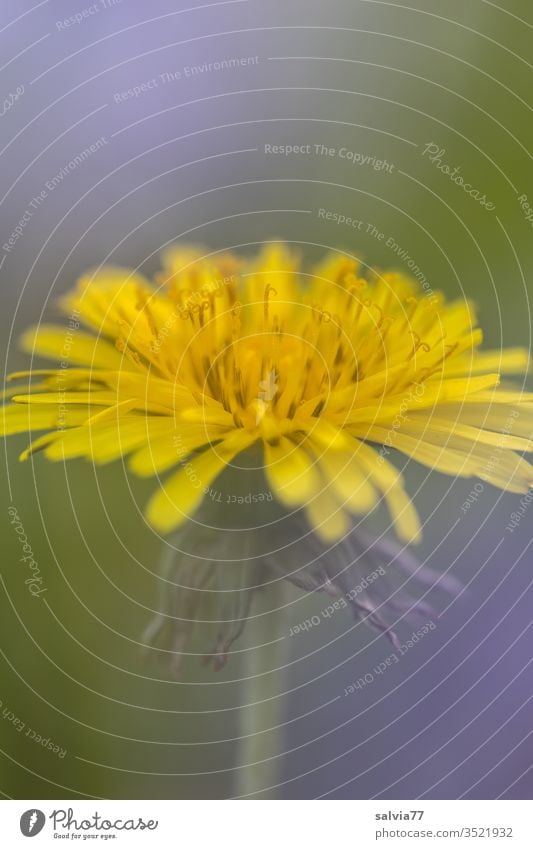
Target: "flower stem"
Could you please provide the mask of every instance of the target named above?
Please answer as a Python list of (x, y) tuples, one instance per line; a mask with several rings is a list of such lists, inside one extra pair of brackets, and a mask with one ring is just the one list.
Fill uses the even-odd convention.
[(255, 594), (254, 617), (249, 621), (246, 633), (249, 648), (242, 653), (242, 691), (239, 728), (240, 736), (235, 773), (234, 797), (273, 798), (277, 797), (276, 788), (281, 779), (285, 696), (285, 672), (287, 661), (287, 636), (283, 632), (283, 624), (285, 617), (283, 581), (277, 581)]

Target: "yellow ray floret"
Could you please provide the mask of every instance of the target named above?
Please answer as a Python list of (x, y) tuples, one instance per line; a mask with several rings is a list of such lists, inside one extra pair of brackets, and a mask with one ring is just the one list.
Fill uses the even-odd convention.
[(478, 478), (510, 492), (525, 493), (533, 484), (533, 467), (522, 455), (533, 450), (533, 395), (500, 383), (500, 375), (528, 372), (529, 356), (523, 349), (484, 351), (472, 304), (464, 300), (447, 302), (441, 293), (424, 292), (415, 281), (395, 272), (363, 276), (355, 259), (332, 253), (319, 265), (302, 274), (299, 256), (282, 244), (269, 244), (250, 260), (227, 254), (208, 254), (192, 246), (172, 248), (163, 258), (163, 268), (153, 283), (138, 273), (115, 267), (85, 275), (60, 304), (69, 324), (44, 325), (26, 332), (21, 343), (27, 352), (57, 361), (57, 366), (12, 375), (21, 385), (5, 393), (14, 397), (2, 408), (3, 434), (45, 430), (21, 456), (41, 451), (51, 460), (82, 457), (102, 464), (129, 454), (129, 469), (140, 476), (171, 475), (160, 483), (147, 508), (148, 521), (158, 530), (167, 533), (193, 515), (214, 479), (253, 445), (261, 445), (265, 475), (270, 487), (287, 510), (303, 510), (317, 534), (331, 542), (349, 531), (352, 515), (366, 514), (383, 500), (402, 539), (417, 541), (421, 530), (417, 512), (389, 455), (396, 453), (447, 475)]

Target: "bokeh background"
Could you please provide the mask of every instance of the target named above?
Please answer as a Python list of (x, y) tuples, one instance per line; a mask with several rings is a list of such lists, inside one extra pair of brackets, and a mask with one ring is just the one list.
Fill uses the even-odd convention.
[[(28, 366), (15, 341), (27, 326), (55, 316), (55, 301), (85, 269), (105, 261), (156, 272), (160, 248), (175, 239), (202, 242), (214, 250), (234, 246), (248, 253), (270, 238), (286, 239), (312, 260), (330, 248), (358, 254), (368, 265), (405, 270), (408, 255), (437, 290), (476, 301), (489, 346), (531, 345), (532, 225), (518, 199), (525, 194), (533, 207), (532, 10), (529, 0), (385, 2), (381, 0), (239, 0), (211, 3), (124, 0), (0, 1), (1, 62), (0, 173), (2, 246), (29, 207), (33, 212), (12, 250), (0, 250), (3, 350), (6, 373)], [(282, 677), (274, 673), (254, 641), (253, 621), (225, 670), (217, 674), (191, 657), (174, 679), (161, 657), (143, 657), (138, 642), (158, 603), (157, 569), (162, 544), (141, 517), (152, 482), (128, 479), (120, 462), (96, 471), (86, 462), (50, 465), (40, 457), (21, 465), (17, 458), (27, 439), (11, 438), (3, 454), (0, 650), (0, 787), (5, 798), (216, 798), (232, 796), (246, 694), (242, 657), (251, 646), (264, 698), (283, 703), (283, 728), (271, 732), (267, 712), (261, 749), (278, 761), (277, 789), (270, 789), (266, 764), (256, 766), (250, 792), (292, 798), (530, 798), (533, 789), (531, 699), (531, 520), (527, 511), (512, 534), (505, 530), (520, 498), (486, 487), (466, 514), (460, 509), (474, 482), (444, 479), (410, 463), (405, 471), (426, 526), (419, 554), (431, 567), (459, 578), (468, 590), (454, 598), (435, 592), (436, 628), (370, 684), (345, 697), (344, 688), (385, 661), (392, 651), (385, 638), (354, 624), (346, 610), (291, 638), (288, 628), (323, 609), (325, 600), (292, 590), (284, 627), (288, 664)], [(20, 548), (7, 511), (15, 505), (47, 585), (46, 602), (32, 598), (24, 584)], [(422, 153), (430, 142), (494, 206), (490, 210), (462, 191)], [(380, 169), (315, 152), (315, 144), (385, 160), (393, 167)], [(187, 73), (186, 68), (243, 57), (254, 60), (237, 68)], [(323, 208), (364, 222), (359, 230), (319, 218)], [(310, 145), (310, 154), (265, 154), (265, 145)], [(98, 149), (72, 170), (67, 163), (101, 138)], [(61, 748), (57, 754), (38, 743), (28, 728)], [(46, 184), (64, 168), (68, 172), (51, 191)], [(414, 627), (402, 622), (399, 633), (407, 640)], [(404, 253), (401, 259), (389, 246), (391, 237)], [(383, 528), (385, 516), (370, 521)]]

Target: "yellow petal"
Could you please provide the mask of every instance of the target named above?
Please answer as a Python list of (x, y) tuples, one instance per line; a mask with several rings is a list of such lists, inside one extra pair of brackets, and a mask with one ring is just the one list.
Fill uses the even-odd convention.
[(385, 452), (391, 448), (402, 452), (423, 465), (449, 475), (468, 477), (474, 475), (475, 465), (469, 457), (467, 453), (454, 450), (442, 440), (441, 444), (434, 444), (427, 440), (424, 434), (411, 434), (400, 431), (393, 431), (377, 427), (373, 427), (368, 430), (366, 434), (367, 439), (381, 443)]

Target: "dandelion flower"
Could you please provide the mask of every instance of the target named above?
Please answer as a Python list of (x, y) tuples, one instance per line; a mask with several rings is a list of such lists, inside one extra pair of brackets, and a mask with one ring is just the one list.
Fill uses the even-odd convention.
[(200, 249), (177, 247), (164, 254), (163, 267), (153, 283), (137, 272), (108, 266), (81, 278), (75, 290), (60, 301), (70, 325), (41, 325), (23, 335), (24, 350), (56, 361), (55, 367), (11, 375), (25, 382), (4, 408), (4, 432), (45, 431), (22, 453), (22, 460), (41, 450), (50, 461), (84, 457), (99, 465), (126, 456), (134, 474), (159, 478), (146, 512), (149, 523), (161, 533), (169, 533), (193, 515), (224, 468), (240, 469), (242, 456), (255, 447), (272, 493), (287, 512), (300, 512), (323, 543), (342, 539), (353, 527), (352, 515), (363, 516), (384, 500), (400, 539), (417, 542), (422, 527), (414, 505), (406, 492), (402, 475), (389, 459), (392, 450), (446, 475), (477, 478), (511, 492), (526, 493), (533, 482), (533, 467), (521, 454), (533, 450), (533, 395), (500, 383), (501, 375), (525, 372), (530, 360), (522, 349), (483, 351), (473, 305), (463, 299), (450, 301), (397, 272), (364, 275), (356, 260), (334, 253), (304, 274), (298, 256), (282, 244), (269, 244), (253, 259), (226, 254), (206, 255)]

